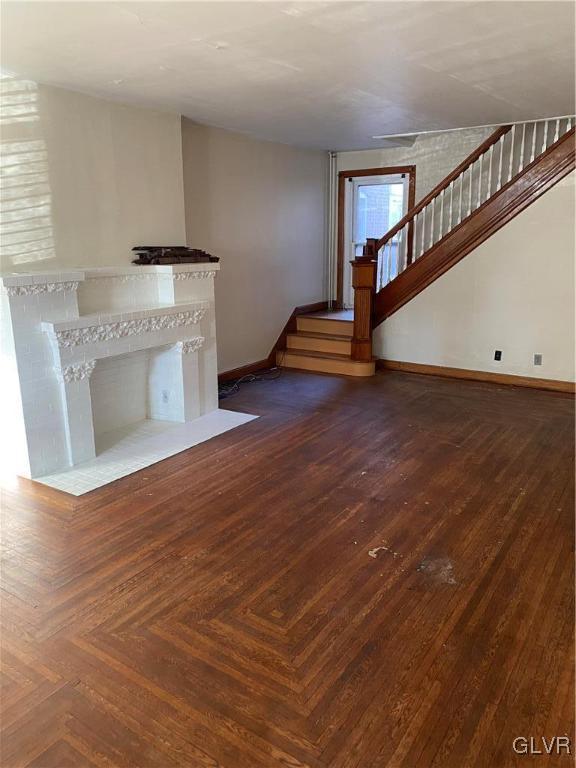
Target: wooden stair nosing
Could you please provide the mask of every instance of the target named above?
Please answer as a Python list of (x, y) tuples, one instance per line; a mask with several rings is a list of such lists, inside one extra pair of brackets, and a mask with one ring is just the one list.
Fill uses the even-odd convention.
[(329, 359), (342, 360), (353, 362), (358, 362), (351, 359), (350, 354), (344, 354), (310, 350), (295, 348), (292, 348), (278, 352), (280, 354), (286, 354)]
[(306, 318), (326, 320), (340, 322), (353, 322), (353, 318), (339, 317), (335, 316), (339, 314), (337, 310), (333, 313), (325, 312), (319, 311), (321, 312), (315, 312), (304, 314), (299, 315), (300, 318)]
[(312, 331), (296, 331), (288, 334), (289, 337), (294, 337), (315, 338), (328, 341), (344, 341), (348, 342), (351, 340), (350, 336), (343, 334), (334, 334)]

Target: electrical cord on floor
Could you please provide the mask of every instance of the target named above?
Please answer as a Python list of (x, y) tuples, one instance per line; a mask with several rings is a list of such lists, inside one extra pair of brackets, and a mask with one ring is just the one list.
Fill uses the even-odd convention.
[(282, 368), (278, 366), (260, 371), (255, 374), (248, 374), (229, 382), (219, 384), (218, 391), (219, 400), (222, 400), (238, 393), (242, 384), (258, 381), (270, 381), (278, 379), (282, 374)]

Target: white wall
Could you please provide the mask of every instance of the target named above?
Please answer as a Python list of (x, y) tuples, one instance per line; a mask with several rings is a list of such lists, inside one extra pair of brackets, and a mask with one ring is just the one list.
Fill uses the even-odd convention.
[(10, 219), (11, 229), (3, 234), (3, 269), (34, 270), (67, 266), (128, 264), (132, 257), (130, 251), (134, 245), (157, 243), (185, 243), (180, 116), (136, 108), (22, 80), (13, 79), (2, 82), (5, 101), (13, 112), (3, 127), (2, 148), (4, 167), (2, 210)]
[(237, 133), (195, 124), (183, 118), (182, 125), (187, 240), (189, 246), (202, 248), (221, 258), (221, 270), (216, 280), (216, 309), (219, 371), (225, 371), (263, 359), (267, 356), (295, 306), (316, 302), (324, 298), (326, 196), (328, 165), (328, 155), (324, 152), (303, 150), (281, 144), (254, 140)]
[[(575, 177), (573, 173), (553, 188), (377, 328), (374, 337), (374, 349), (377, 358), (569, 381), (575, 381), (575, 285), (575, 238), (574, 233)], [(533, 353), (543, 354), (543, 365), (539, 367), (533, 365)], [(502, 350), (503, 356), (501, 363), (493, 360), (495, 349)]]
[(408, 165), (416, 165), (416, 202), (423, 198), (429, 191), (441, 181), (497, 128), (473, 129), (419, 136), (412, 146), (383, 149), (372, 149), (360, 151), (341, 152), (337, 153), (337, 171)]

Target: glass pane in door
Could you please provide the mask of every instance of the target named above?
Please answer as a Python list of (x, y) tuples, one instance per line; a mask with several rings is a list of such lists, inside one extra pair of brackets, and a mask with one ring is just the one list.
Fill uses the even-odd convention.
[(355, 243), (365, 243), (367, 238), (380, 238), (399, 221), (403, 214), (403, 191), (404, 187), (402, 183), (391, 183), (386, 184), (374, 184), (358, 185), (355, 203), (354, 218), (354, 229), (353, 238)]
[[(367, 238), (380, 238), (385, 234), (402, 218), (404, 211), (404, 184), (401, 182), (358, 185), (355, 202), (354, 213), (354, 248), (355, 256), (362, 255), (364, 244)], [(400, 267), (399, 262), (403, 255), (399, 253), (399, 244), (395, 239), (385, 249), (384, 260), (381, 253), (378, 263), (377, 285), (380, 287), (396, 277)]]

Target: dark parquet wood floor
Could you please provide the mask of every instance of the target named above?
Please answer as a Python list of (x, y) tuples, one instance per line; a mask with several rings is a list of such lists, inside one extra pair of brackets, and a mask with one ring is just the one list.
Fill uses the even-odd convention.
[(262, 414), (257, 421), (78, 499), (23, 479), (5, 493), (3, 502), (2, 655), (2, 767), (65, 768), (69, 766), (231, 768), (456, 768), (573, 764), (569, 756), (514, 756), (511, 741), (519, 736), (573, 735), (573, 570), (574, 428), (572, 399), (563, 395), (391, 373), (361, 382), (286, 371), (278, 381), (246, 385), (225, 407)]

